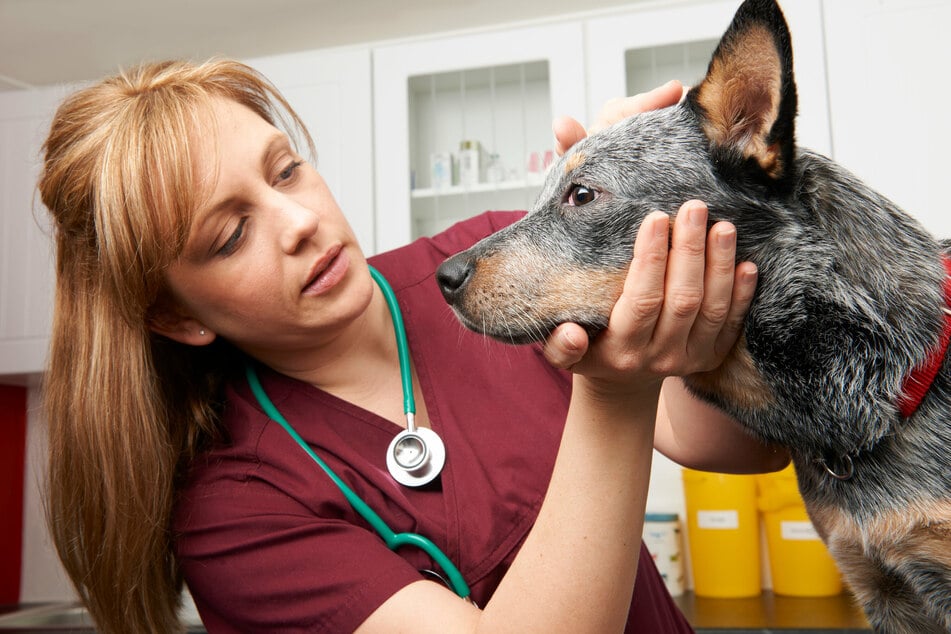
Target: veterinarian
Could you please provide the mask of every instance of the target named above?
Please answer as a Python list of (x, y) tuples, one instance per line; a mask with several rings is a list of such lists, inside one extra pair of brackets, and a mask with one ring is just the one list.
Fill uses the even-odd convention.
[[(668, 242), (670, 220), (660, 212), (647, 218), (637, 237), (631, 271), (608, 328), (591, 342), (579, 326), (565, 323), (543, 346), (503, 346), (462, 329), (440, 296), (432, 275), (441, 260), (519, 217), (511, 212), (480, 215), (435, 237), (371, 258), (374, 276), (343, 214), (316, 169), (281, 129), (298, 119), (265, 80), (238, 63), (148, 65), (84, 89), (66, 99), (52, 121), (40, 184), (41, 198), (52, 214), (57, 256), (56, 309), (45, 397), (51, 437), (49, 509), (53, 537), (66, 568), (103, 632), (169, 632), (177, 630), (175, 610), (183, 577), (210, 632), (568, 631), (689, 632), (640, 541), (653, 447), (691, 467), (746, 471), (780, 469), (787, 456), (750, 440), (733, 422), (686, 395), (676, 376), (716, 368), (736, 338), (756, 282), (752, 265), (734, 266), (735, 229), (725, 223), (706, 230), (706, 208), (696, 200), (683, 205)], [(610, 106), (603, 121), (676, 102), (682, 88), (674, 84)], [(432, 458), (444, 464), (431, 482), (402, 484), (386, 465), (395, 460), (410, 479), (428, 477)], [(562, 148), (585, 135), (578, 122), (559, 120), (555, 129)], [(393, 443), (401, 427), (414, 433)]]

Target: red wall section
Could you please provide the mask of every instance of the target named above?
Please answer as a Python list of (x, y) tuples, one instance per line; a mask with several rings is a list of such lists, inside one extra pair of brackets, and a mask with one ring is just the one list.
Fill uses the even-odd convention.
[(26, 388), (21, 387), (0, 385), (0, 605), (18, 603), (20, 586), (22, 549), (24, 474), (25, 466), (26, 426)]

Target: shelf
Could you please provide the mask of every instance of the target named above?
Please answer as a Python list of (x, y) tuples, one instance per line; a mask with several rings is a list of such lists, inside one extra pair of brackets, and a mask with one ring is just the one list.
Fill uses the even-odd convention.
[(459, 196), (500, 191), (510, 191), (539, 188), (543, 181), (540, 179), (536, 181), (519, 180), (503, 181), (496, 183), (482, 183), (464, 186), (460, 185), (440, 188), (421, 188), (411, 190), (411, 197), (415, 199), (422, 199), (449, 196)]

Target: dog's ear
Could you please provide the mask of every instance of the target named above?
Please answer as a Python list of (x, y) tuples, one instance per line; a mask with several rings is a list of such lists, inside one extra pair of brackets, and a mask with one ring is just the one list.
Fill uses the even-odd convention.
[(746, 0), (738, 11), (715, 51), (704, 80), (689, 92), (687, 102), (700, 117), (717, 163), (721, 168), (747, 170), (752, 169), (756, 175), (775, 182), (782, 181), (789, 173), (794, 155), (794, 122), (797, 105), (789, 30), (780, 9), (774, 0)]

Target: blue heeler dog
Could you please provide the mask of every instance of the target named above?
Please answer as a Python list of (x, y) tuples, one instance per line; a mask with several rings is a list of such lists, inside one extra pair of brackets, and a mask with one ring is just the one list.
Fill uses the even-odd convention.
[[(737, 226), (737, 259), (755, 262), (759, 270), (758, 288), (739, 341), (719, 370), (684, 378), (693, 392), (733, 415), (757, 437), (789, 447), (810, 516), (874, 627), (880, 632), (918, 634), (951, 631), (951, 368), (944, 361), (949, 331), (946, 247), (900, 209), (828, 159), (794, 145), (796, 99), (789, 32), (780, 9), (772, 0), (748, 0), (740, 9), (715, 52), (705, 79), (679, 105), (627, 119), (575, 145), (554, 167), (530, 215), (442, 264), (437, 276), (445, 297), (468, 327), (504, 341), (523, 343), (545, 338), (558, 323), (572, 321), (586, 326), (592, 334), (605, 327), (629, 265), (634, 236), (643, 218), (654, 209), (673, 214), (684, 200), (699, 199), (708, 203), (711, 221), (728, 220)], [(563, 276), (590, 281), (585, 290), (558, 285)]]

